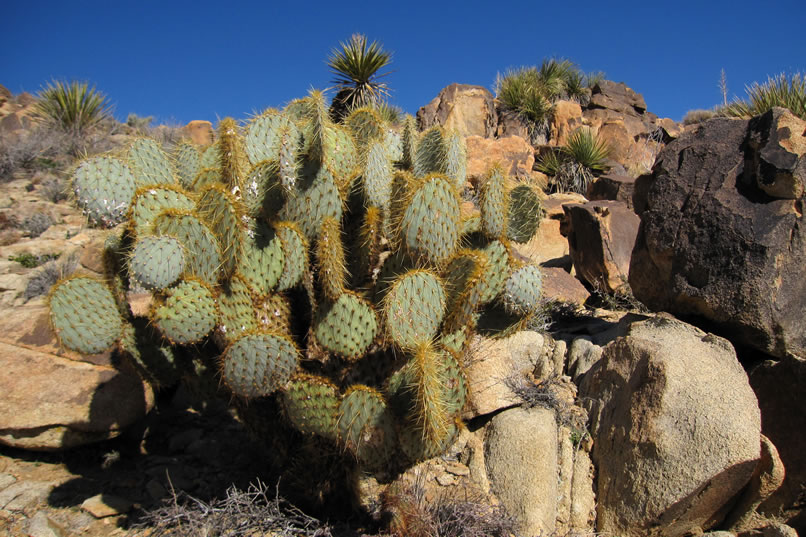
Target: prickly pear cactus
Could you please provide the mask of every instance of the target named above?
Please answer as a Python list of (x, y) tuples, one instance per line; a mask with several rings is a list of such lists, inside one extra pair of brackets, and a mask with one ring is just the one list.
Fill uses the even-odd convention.
[[(524, 242), (534, 235), (541, 215), (539, 197), (529, 184), (512, 184), (500, 167), (492, 169), (479, 194), (480, 213), (468, 216), (461, 210), (466, 178), (466, 152), (462, 136), (438, 126), (421, 135), (409, 116), (400, 128), (387, 124), (373, 108), (355, 109), (340, 125), (332, 122), (321, 91), (279, 110), (269, 110), (244, 125), (232, 119), (221, 120), (216, 143), (204, 149), (182, 142), (169, 154), (155, 140), (139, 139), (122, 155), (91, 158), (77, 166), (72, 185), (78, 202), (93, 223), (104, 226), (122, 225), (110, 245), (107, 279), (71, 278), (56, 285), (50, 297), (51, 322), (65, 348), (85, 354), (113, 349), (136, 362), (155, 383), (168, 384), (183, 376), (224, 390), (242, 411), (266, 403), (275, 415), (260, 418), (276, 429), (272, 438), (311, 438), (337, 456), (345, 454), (363, 469), (384, 474), (446, 451), (463, 426), (460, 417), (467, 393), (464, 352), (486, 311), (506, 310), (505, 326), (521, 326), (540, 309), (540, 271), (513, 258), (510, 241)], [(154, 295), (148, 315), (134, 315), (124, 300), (131, 286), (147, 287)]]

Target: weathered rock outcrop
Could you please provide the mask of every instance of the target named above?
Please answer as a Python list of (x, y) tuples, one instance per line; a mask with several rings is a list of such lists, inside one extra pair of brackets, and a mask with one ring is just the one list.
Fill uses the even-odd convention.
[(117, 369), (113, 364), (109, 353), (84, 357), (62, 352), (49, 325), (47, 308), (36, 304), (15, 309), (14, 314), (5, 317), (0, 328), (0, 405), (0, 443), (14, 447), (35, 450), (61, 450), (117, 436), (128, 426), (145, 416), (154, 405), (154, 394), (132, 368)]
[(587, 403), (592, 419), (593, 460), (597, 467), (598, 530), (610, 534), (626, 536), (656, 536), (675, 537), (711, 528), (725, 516), (731, 500), (749, 482), (760, 456), (760, 415), (755, 396), (731, 345), (725, 340), (673, 319), (659, 317), (636, 322), (624, 328), (626, 334), (606, 346), (601, 360), (584, 376), (580, 388), (580, 398)]
[(510, 136), (498, 139), (489, 139), (474, 135), (466, 137), (467, 151), (467, 177), (472, 182), (477, 182), (486, 175), (492, 165), (499, 162), (511, 177), (524, 178), (533, 176), (533, 168), (535, 160), (533, 148), (522, 138), (515, 136)]
[[(759, 509), (762, 513), (770, 515), (779, 515), (782, 509), (789, 511), (802, 498), (803, 486), (806, 481), (806, 449), (804, 449), (804, 433), (806, 429), (806, 403), (804, 399), (804, 388), (806, 384), (806, 360), (788, 357), (779, 361), (766, 361), (758, 365), (750, 373), (750, 383), (757, 395), (762, 417), (762, 432), (775, 444), (786, 471), (786, 475), (783, 484)], [(796, 520), (788, 522), (802, 533), (806, 532), (806, 510), (800, 508), (800, 514), (788, 513), (787, 518), (793, 515)]]
[(561, 227), (561, 233), (568, 238), (570, 254), (578, 277), (592, 286), (608, 293), (616, 292), (624, 287), (628, 277), (631, 256), (639, 226), (639, 219), (626, 204), (616, 201), (594, 201), (582, 204), (563, 204), (565, 215)]
[[(806, 279), (802, 278), (806, 260), (806, 236), (803, 232), (802, 199), (789, 199), (789, 193), (801, 191), (806, 175), (806, 123), (783, 109), (777, 109), (751, 120), (711, 119), (667, 146), (661, 153), (651, 175), (638, 179), (634, 200), (641, 223), (631, 262), (629, 281), (636, 298), (654, 310), (668, 311), (676, 315), (707, 320), (711, 329), (738, 343), (778, 357), (791, 353), (806, 357)], [(775, 191), (787, 197), (771, 197)]]
[(497, 115), (492, 94), (485, 88), (481, 86), (454, 83), (444, 88), (436, 98), (417, 112), (417, 118), (421, 131), (438, 124), (457, 130), (462, 136), (469, 136), (473, 135), (488, 138), (494, 136), (497, 123)]
[(611, 174), (606, 174), (597, 178), (589, 185), (586, 196), (590, 201), (603, 200), (610, 200), (624, 202), (631, 210), (633, 206), (633, 198), (635, 182), (636, 178), (627, 175)]

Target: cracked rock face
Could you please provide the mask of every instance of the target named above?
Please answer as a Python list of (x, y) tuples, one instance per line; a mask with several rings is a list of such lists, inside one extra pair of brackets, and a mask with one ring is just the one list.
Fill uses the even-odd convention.
[(778, 358), (790, 354), (806, 357), (806, 326), (802, 321), (806, 312), (806, 280), (802, 275), (806, 256), (806, 236), (803, 232), (803, 184), (806, 179), (806, 123), (782, 108), (777, 108), (752, 120), (712, 119), (668, 145), (661, 153), (651, 175), (641, 177), (636, 183), (634, 201), (641, 223), (631, 261), (629, 281), (635, 296), (650, 308), (706, 322), (709, 329), (731, 340), (736, 345), (753, 348)]

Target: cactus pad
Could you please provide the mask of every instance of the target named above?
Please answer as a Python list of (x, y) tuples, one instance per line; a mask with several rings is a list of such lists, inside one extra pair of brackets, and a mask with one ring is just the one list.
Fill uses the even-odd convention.
[(229, 284), (220, 291), (218, 298), (220, 315), (217, 329), (219, 336), (226, 342), (231, 341), (244, 333), (256, 330), (258, 326), (258, 321), (254, 312), (252, 297), (248, 286), (240, 276), (236, 275), (229, 280)]
[(177, 175), (180, 185), (186, 189), (192, 188), (194, 180), (200, 171), (201, 155), (196, 145), (188, 142), (182, 142), (175, 147), (174, 154), (174, 158)]
[(345, 293), (334, 302), (323, 305), (317, 317), (314, 327), (314, 333), (318, 342), (326, 349), (348, 359), (358, 358), (365, 353), (376, 337), (378, 328), (375, 312), (364, 300), (351, 293)]
[(447, 260), (455, 251), (459, 242), (460, 220), (460, 202), (455, 190), (448, 179), (439, 175), (432, 175), (417, 189), (403, 214), (401, 222), (401, 237), (407, 249), (423, 256), (433, 263), (439, 264)]
[(365, 386), (357, 385), (348, 390), (345, 394), (339, 407), (338, 426), (342, 441), (347, 448), (352, 451), (360, 462), (372, 469), (378, 469), (387, 464), (394, 452), (396, 444), (396, 436), (391, 415), (381, 394), (374, 390)]
[(167, 339), (178, 344), (185, 344), (196, 343), (210, 333), (214, 327), (218, 317), (215, 297), (210, 289), (199, 280), (186, 279), (165, 291), (166, 299), (155, 308), (152, 317), (153, 321)]
[(239, 203), (226, 189), (219, 185), (211, 185), (202, 190), (196, 205), (196, 211), (201, 219), (208, 225), (218, 239), (222, 260), (221, 270), (225, 277), (232, 275), (236, 269), (239, 259), (242, 254), (244, 240), (241, 217), (244, 212)]
[(363, 177), (363, 182), (365, 197), (370, 205), (381, 208), (388, 207), (390, 202), (392, 181), (392, 162), (389, 157), (387, 149), (383, 141), (378, 140), (370, 143), (367, 153), (365, 170)]
[(527, 242), (533, 237), (537, 230), (543, 217), (543, 209), (539, 198), (533, 189), (527, 185), (521, 184), (512, 189), (509, 198), (507, 235), (510, 240), (521, 243)]
[(184, 250), (181, 242), (176, 237), (147, 235), (139, 238), (136, 242), (130, 256), (129, 261), (130, 272), (134, 279), (145, 288), (151, 290), (161, 290), (174, 283), (185, 269), (186, 264)]
[(517, 315), (528, 315), (537, 311), (540, 305), (542, 282), (542, 276), (539, 267), (532, 265), (525, 265), (512, 273), (506, 281), (504, 286), (504, 290), (501, 297), (504, 307), (511, 313)]
[(94, 278), (86, 277), (73, 277), (57, 283), (51, 291), (49, 298), (50, 320), (61, 345), (80, 354), (96, 354), (110, 349), (123, 334), (123, 322), (114, 297), (110, 289), (102, 282)]
[(131, 228), (135, 236), (144, 235), (151, 233), (153, 223), (157, 216), (165, 210), (191, 210), (195, 203), (182, 191), (181, 187), (169, 185), (146, 187), (138, 189), (131, 207), (129, 216)]
[(197, 276), (209, 284), (214, 286), (217, 282), (221, 260), (218, 243), (211, 230), (193, 213), (189, 211), (181, 211), (169, 210), (164, 212), (155, 220), (153, 229), (157, 234), (176, 237), (184, 246), (187, 273)]
[(496, 165), (488, 172), (481, 187), (479, 199), (479, 206), (481, 217), (481, 227), (486, 236), (492, 239), (503, 238), (507, 232), (509, 200), (506, 192), (505, 175), (500, 165)]
[(239, 271), (255, 296), (263, 296), (273, 290), (280, 278), (284, 265), (282, 246), (281, 240), (267, 224), (260, 222), (253, 225), (246, 235), (247, 239), (243, 247), (243, 252), (239, 265)]
[(280, 219), (296, 221), (309, 241), (313, 241), (319, 234), (322, 220), (329, 217), (340, 220), (342, 215), (342, 200), (337, 186), (331, 173), (324, 167), (319, 167), (314, 163), (308, 162), (303, 169), (302, 176), (296, 195), (289, 198), (280, 214)]
[(338, 425), (339, 408), (341, 401), (338, 389), (333, 383), (322, 377), (304, 374), (298, 374), (293, 377), (286, 387), (283, 393), (283, 404), (287, 418), (296, 429), (303, 433), (316, 434), (334, 440), (339, 436)]
[(110, 227), (122, 222), (135, 195), (136, 187), (134, 175), (128, 166), (119, 160), (111, 157), (95, 157), (84, 161), (78, 166), (72, 179), (72, 188), (79, 206), (92, 222), (99, 225)]
[(436, 335), (444, 315), (446, 303), (446, 295), (440, 280), (434, 273), (424, 270), (413, 270), (398, 278), (391, 286), (384, 299), (384, 317), (387, 332), (394, 342), (405, 349), (433, 339)]
[(138, 187), (160, 184), (175, 184), (175, 179), (172, 164), (160, 145), (156, 140), (148, 138), (138, 138), (133, 142), (128, 151), (128, 162), (134, 174), (136, 183)]
[(275, 225), (275, 231), (281, 242), (283, 254), (284, 264), (283, 270), (278, 281), (277, 287), (279, 291), (287, 290), (297, 285), (308, 267), (308, 252), (307, 243), (303, 234), (296, 225), (288, 222), (280, 222)]
[(251, 398), (269, 395), (286, 384), (290, 379), (298, 364), (299, 353), (292, 341), (283, 336), (266, 333), (243, 334), (229, 345), (223, 355), (222, 379), (235, 395), (246, 398)]

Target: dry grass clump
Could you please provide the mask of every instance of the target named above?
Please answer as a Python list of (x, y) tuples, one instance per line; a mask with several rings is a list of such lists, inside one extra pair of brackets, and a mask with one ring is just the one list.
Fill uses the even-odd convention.
[(482, 498), (474, 497), (469, 493), (462, 499), (439, 495), (432, 501), (426, 500), (425, 473), (419, 472), (412, 484), (392, 486), (384, 492), (382, 499), (383, 518), (390, 535), (397, 537), (508, 537), (516, 535), (516, 520), (500, 505), (492, 506)]
[(277, 493), (270, 495), (266, 485), (259, 481), (244, 492), (232, 486), (227, 492), (225, 499), (206, 502), (182, 492), (175, 493), (169, 503), (153, 511), (146, 513), (135, 526), (135, 530), (143, 530), (135, 535), (153, 537), (191, 537), (208, 536), (249, 537), (269, 535), (279, 537), (333, 537), (328, 525), (306, 514), (280, 497)]

